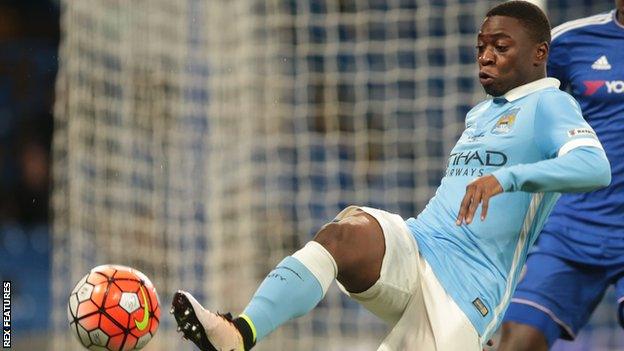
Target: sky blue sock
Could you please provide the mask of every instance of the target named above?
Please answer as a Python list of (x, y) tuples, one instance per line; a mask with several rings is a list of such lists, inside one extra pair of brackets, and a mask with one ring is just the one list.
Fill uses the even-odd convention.
[(319, 281), (305, 265), (292, 256), (288, 256), (279, 263), (267, 276), (258, 289), (241, 316), (251, 319), (255, 333), (255, 340), (259, 341), (282, 324), (291, 319), (304, 315), (313, 309), (324, 296), (324, 292)]

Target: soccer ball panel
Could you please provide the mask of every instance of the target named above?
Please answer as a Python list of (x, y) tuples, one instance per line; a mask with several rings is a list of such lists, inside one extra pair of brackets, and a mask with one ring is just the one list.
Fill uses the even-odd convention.
[(128, 334), (125, 345), (124, 344), (123, 350), (125, 351), (134, 350), (137, 342), (137, 338), (131, 334)]
[(131, 270), (128, 271), (124, 270), (119, 270), (114, 274), (114, 278), (117, 279), (127, 279), (137, 281), (139, 281), (139, 277)]
[(94, 330), (89, 332), (90, 337), (93, 344), (96, 345), (102, 346), (106, 346), (107, 343), (109, 338), (107, 334), (100, 329), (96, 329)]
[(120, 306), (129, 313), (131, 313), (137, 310), (141, 307), (140, 304), (139, 299), (136, 293), (123, 292), (121, 296), (119, 303)]
[(105, 284), (100, 284), (95, 286), (91, 294), (91, 299), (96, 305), (100, 306), (102, 305), (104, 301), (104, 297), (106, 296), (106, 292), (108, 284), (104, 283)]
[(156, 319), (154, 319), (151, 321), (150, 332), (152, 335), (155, 334), (156, 330), (157, 330), (159, 325), (159, 321)]
[(116, 321), (122, 325), (127, 328), (129, 325), (129, 320), (130, 316), (129, 313), (120, 306), (116, 306), (106, 310), (107, 314), (109, 315)]
[(146, 287), (145, 289), (148, 294), (149, 299), (151, 303), (151, 309), (149, 309), (153, 311), (157, 309), (155, 308), (160, 305), (160, 302), (158, 296), (154, 287)]
[(161, 311), (159, 306), (156, 306), (156, 308), (152, 313), (153, 317), (157, 320), (159, 321), (160, 319)]
[(81, 326), (88, 331), (98, 328), (99, 324), (100, 315), (96, 313), (87, 317), (81, 318), (79, 321), (79, 325)]
[(91, 294), (94, 288), (91, 284), (86, 283), (81, 287), (79, 288), (76, 294), (80, 303), (87, 300), (91, 298)]
[(146, 288), (153, 288), (153, 285), (151, 281), (146, 275), (139, 271), (135, 270), (133, 270), (133, 271), (139, 279), (143, 283)]
[(81, 303), (79, 303), (78, 308), (77, 317), (80, 318), (87, 315), (98, 311), (99, 310), (98, 306), (94, 304), (91, 300), (89, 300)]
[(139, 338), (145, 335), (150, 333), (150, 329), (151, 325), (156, 321), (154, 319), (148, 320), (148, 325), (143, 330), (139, 330), (137, 323), (141, 321), (143, 315), (141, 311), (141, 314), (135, 314), (132, 321), (131, 322), (131, 335), (133, 335), (137, 338)]
[[(70, 297), (68, 307), (68, 311), (73, 317), (77, 316), (78, 306), (78, 299), (76, 295), (74, 294), (73, 293)], [(70, 321), (74, 319), (72, 318), (71, 318)]]
[(142, 348), (151, 340), (152, 336), (150, 333), (144, 335), (139, 338), (136, 345), (136, 349), (140, 349)]
[(77, 329), (78, 333), (78, 337), (81, 342), (83, 345), (88, 347), (91, 343), (88, 332), (79, 324), (78, 323)]
[(70, 323), (70, 330), (71, 330), (73, 335), (77, 338), (80, 343), (82, 344), (82, 339), (81, 341), (80, 335), (78, 329), (79, 328), (77, 324), (75, 323)]
[(104, 307), (108, 309), (109, 308), (118, 305), (122, 295), (122, 292), (118, 286), (114, 284), (110, 284), (107, 299), (106, 299)]
[(93, 273), (89, 275), (87, 279), (87, 282), (95, 286), (96, 285), (106, 282), (108, 279), (107, 277), (101, 274), (95, 273)]
[(75, 286), (72, 292), (72, 294), (73, 294), (77, 293), (79, 288), (85, 283), (89, 274), (88, 274), (81, 278), (80, 280)]
[(67, 317), (69, 322), (72, 323), (74, 319), (74, 315), (73, 317), (70, 307), (69, 303), (67, 306)]
[(125, 335), (123, 334), (118, 334), (120, 335), (112, 336), (110, 339), (108, 344), (108, 348), (113, 351), (117, 351), (121, 350), (121, 346), (124, 340)]
[(124, 333), (123, 332), (121, 328), (105, 315), (102, 315), (100, 322), (100, 329), (105, 332), (107, 336), (111, 336)]
[(106, 276), (106, 277), (111, 278), (113, 277), (116, 271), (115, 267), (112, 265), (103, 265), (95, 267), (91, 270), (92, 274), (97, 272), (101, 273)]
[(118, 286), (121, 290), (121, 291), (128, 292), (138, 292), (138, 291), (140, 287), (140, 282), (133, 280), (116, 280), (114, 284)]

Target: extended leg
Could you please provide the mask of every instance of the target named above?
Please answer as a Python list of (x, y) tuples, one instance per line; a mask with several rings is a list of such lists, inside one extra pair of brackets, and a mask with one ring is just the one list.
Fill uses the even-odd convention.
[[(187, 293), (178, 292), (174, 298), (174, 307), (173, 312), (186, 337), (190, 339), (203, 350), (248, 350), (258, 341), (287, 321), (305, 314), (314, 308), (324, 296), (330, 284), (336, 277), (350, 292), (359, 292), (368, 289), (379, 279), (385, 248), (383, 233), (379, 225), (373, 217), (360, 210), (354, 210), (346, 217), (325, 225), (310, 243), (300, 250), (282, 261), (268, 274), (239, 318), (230, 321), (226, 316), (220, 316), (205, 310)], [(225, 340), (222, 345), (216, 340)], [(195, 324), (187, 322), (195, 319)]]

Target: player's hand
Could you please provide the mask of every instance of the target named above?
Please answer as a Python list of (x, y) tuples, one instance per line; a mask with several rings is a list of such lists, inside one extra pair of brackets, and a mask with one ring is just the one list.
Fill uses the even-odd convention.
[(475, 213), (480, 203), (482, 203), (481, 219), (482, 221), (486, 218), (489, 205), (490, 198), (498, 194), (503, 192), (503, 188), (495, 177), (491, 175), (486, 175), (476, 179), (468, 184), (466, 188), (466, 192), (460, 206), (459, 214), (456, 221), (456, 225), (460, 225), (464, 222), (469, 225), (472, 221)]

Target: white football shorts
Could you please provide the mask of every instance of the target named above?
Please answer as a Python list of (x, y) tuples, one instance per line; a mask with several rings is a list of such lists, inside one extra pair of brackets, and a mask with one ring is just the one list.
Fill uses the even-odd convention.
[(338, 215), (336, 219), (341, 219), (360, 209), (374, 217), (382, 227), (386, 248), (379, 280), (369, 289), (360, 293), (350, 293), (339, 283), (340, 289), (374, 314), (391, 325), (392, 329), (377, 351), (402, 351), (406, 350), (431, 351), (482, 351), (479, 335), (467, 317), (441, 285), (424, 258), (420, 255), (417, 244), (405, 222), (400, 216), (381, 210), (365, 207), (349, 206)]

